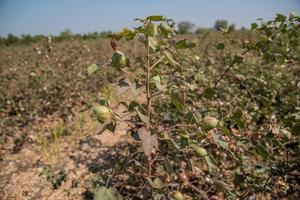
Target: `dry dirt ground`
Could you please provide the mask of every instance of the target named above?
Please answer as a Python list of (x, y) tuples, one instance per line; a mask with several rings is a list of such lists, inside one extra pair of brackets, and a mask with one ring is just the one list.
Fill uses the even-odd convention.
[[(70, 200), (85, 199), (83, 194), (86, 191), (84, 181), (93, 177), (92, 168), (99, 167), (105, 162), (109, 162), (111, 158), (115, 153), (115, 149), (119, 146), (131, 142), (130, 137), (127, 136), (128, 125), (123, 122), (118, 123), (115, 133), (112, 133), (107, 130), (100, 134), (95, 134), (91, 132), (84, 136), (74, 141), (74, 135), (70, 134), (62, 137), (59, 142), (60, 146), (60, 157), (59, 161), (51, 164), (52, 168), (57, 171), (62, 170), (66, 173), (66, 179), (59, 188), (54, 189), (52, 184), (45, 176), (41, 175), (46, 167), (44, 166), (49, 166), (49, 160), (47, 160), (43, 151), (43, 147), (36, 142), (37, 132), (43, 132), (47, 135), (47, 131), (51, 130), (51, 124), (55, 124), (58, 119), (54, 116), (50, 116), (49, 118), (40, 120), (37, 124), (38, 128), (33, 128), (30, 132), (26, 133), (29, 139), (18, 153), (13, 153), (13, 141), (7, 141), (4, 145), (0, 146), (0, 170), (0, 200)], [(124, 114), (124, 107), (120, 106), (115, 110), (120, 115)], [(74, 182), (76, 182), (76, 186), (74, 188)]]

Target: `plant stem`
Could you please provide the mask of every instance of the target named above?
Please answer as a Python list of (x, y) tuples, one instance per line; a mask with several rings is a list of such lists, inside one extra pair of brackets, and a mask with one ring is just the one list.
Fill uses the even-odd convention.
[(146, 54), (147, 60), (147, 67), (146, 80), (147, 78), (146, 83), (146, 87), (147, 103), (147, 115), (149, 122), (149, 129), (151, 126), (151, 100), (150, 83), (151, 74), (150, 57), (150, 52), (149, 41), (149, 37), (147, 36), (146, 52), (147, 56)]
[(130, 76), (138, 81), (140, 81), (144, 84), (146, 83), (142, 81), (141, 81), (139, 77), (138, 77), (134, 74), (122, 68), (121, 70), (126, 74)]
[(161, 56), (163, 57), (159, 57), (161, 58), (157, 60), (150, 68), (151, 71), (156, 65), (158, 65), (164, 58), (164, 56)]
[[(233, 66), (234, 66), (235, 62), (234, 62), (230, 63), (230, 64), (225, 70), (223, 74), (219, 77), (215, 83), (214, 88), (215, 90), (216, 88), (219, 83), (227, 74)], [(242, 51), (241, 55), (245, 55), (246, 53), (250, 51), (249, 47), (248, 49), (246, 49), (243, 53)]]
[[(146, 86), (147, 104), (147, 109), (148, 125), (149, 130), (151, 127), (151, 99), (150, 84), (151, 74), (150, 57), (150, 51), (149, 40), (149, 36), (147, 36), (146, 50), (147, 64), (146, 82)], [(152, 159), (150, 154), (147, 159), (148, 161), (148, 175), (151, 179), (152, 169)]]
[(147, 159), (148, 163), (148, 175), (151, 179), (152, 169), (152, 162), (151, 155), (149, 155)]

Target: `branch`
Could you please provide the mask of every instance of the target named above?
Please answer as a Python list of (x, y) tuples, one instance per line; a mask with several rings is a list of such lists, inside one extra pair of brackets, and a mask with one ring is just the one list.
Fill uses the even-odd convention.
[(150, 100), (151, 99), (164, 93), (162, 92), (164, 91), (159, 91), (161, 92), (158, 92), (150, 96)]
[(219, 78), (220, 79), (216, 79), (218, 80), (215, 82), (214, 89), (216, 88), (218, 84), (225, 76), (234, 65), (235, 64), (231, 64), (231, 66), (230, 64), (228, 68), (227, 66), (227, 68), (224, 72)]
[(163, 56), (157, 60), (150, 68), (150, 70), (151, 70), (164, 59), (164, 56)]
[(273, 148), (272, 149), (273, 151), (281, 147), (285, 148), (283, 147), (286, 145), (294, 142), (298, 142), (296, 141), (300, 139), (300, 136), (297, 136), (294, 138), (293, 139), (281, 144), (280, 142), (280, 145)]
[(134, 74), (122, 68), (121, 69), (122, 71), (133, 78), (137, 80), (143, 82), (141, 83), (145, 84), (145, 82), (139, 79), (141, 78), (138, 77)]
[(256, 98), (251, 91), (247, 86), (248, 85), (245, 85), (241, 79), (236, 77), (236, 78), (240, 83), (243, 87), (245, 87), (248, 93), (251, 97), (251, 98), (256, 105), (258, 105), (257, 100), (256, 102)]
[(195, 124), (176, 124), (174, 125), (173, 125), (169, 127), (165, 128), (166, 129), (160, 132), (167, 132), (172, 130), (176, 128), (185, 127), (196, 128), (199, 126)]
[[(224, 78), (229, 71), (234, 65), (235, 63), (234, 62), (232, 63), (228, 66), (224, 72), (215, 83), (214, 88), (215, 89), (220, 81)], [(241, 55), (245, 55), (246, 53), (250, 51), (250, 49), (246, 49), (242, 54), (241, 52)]]

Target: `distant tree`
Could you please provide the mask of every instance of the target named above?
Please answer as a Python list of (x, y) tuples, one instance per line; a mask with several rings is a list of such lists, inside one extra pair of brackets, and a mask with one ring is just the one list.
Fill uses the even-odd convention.
[(198, 27), (195, 31), (195, 34), (202, 34), (210, 30), (209, 28)]
[(235, 24), (231, 24), (228, 28), (228, 30), (232, 32), (233, 31), (235, 31)]
[(52, 38), (53, 40), (51, 41), (56, 42), (58, 42), (66, 40), (72, 38), (70, 37), (74, 37), (74, 38), (78, 36), (81, 37), (80, 34), (78, 35), (73, 34), (71, 31), (72, 30), (66, 29), (59, 34), (59, 35)]
[(180, 34), (184, 34), (191, 33), (195, 26), (194, 24), (188, 21), (182, 21), (178, 23), (178, 31)]
[(34, 42), (35, 42), (44, 40), (48, 37), (42, 34), (37, 34), (39, 35), (35, 35), (33, 38)]
[(226, 29), (228, 27), (228, 23), (227, 20), (217, 20), (215, 23), (214, 27), (216, 30), (220, 30), (222, 27), (222, 29)]
[(5, 44), (5, 38), (0, 37), (0, 46), (4, 46)]
[(89, 38), (94, 39), (96, 39), (99, 35), (100, 34), (96, 31), (92, 32), (94, 33), (89, 33)]
[(29, 34), (22, 34), (21, 37), (21, 41), (23, 44), (27, 44), (33, 42), (33, 37)]
[(111, 31), (103, 31), (101, 32), (100, 33), (100, 37), (105, 37), (113, 32)]
[(6, 45), (8, 45), (8, 46), (12, 44), (16, 44), (19, 43), (19, 38), (16, 36), (10, 33), (11, 34), (8, 34), (6, 41)]
[(74, 33), (74, 37), (79, 38), (83, 37), (82, 36), (80, 33), (76, 33), (75, 35)]
[(67, 29), (63, 31), (62, 31), (59, 36), (59, 40), (64, 40), (69, 38), (74, 35), (73, 34), (71, 31), (72, 30)]

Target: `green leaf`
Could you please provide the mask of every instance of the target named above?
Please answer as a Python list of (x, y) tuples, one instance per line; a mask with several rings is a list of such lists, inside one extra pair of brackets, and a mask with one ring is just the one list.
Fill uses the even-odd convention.
[(87, 67), (87, 72), (89, 76), (91, 75), (100, 69), (100, 66), (97, 64), (92, 64)]
[(152, 37), (150, 37), (149, 40), (149, 44), (150, 48), (154, 51), (156, 51), (159, 47), (157, 40)]
[(195, 168), (196, 164), (194, 160), (193, 159), (189, 159), (188, 161), (188, 165), (189, 169), (193, 174), (197, 172), (195, 171), (196, 169)]
[(107, 124), (106, 125), (106, 129), (107, 129), (113, 133), (115, 132), (117, 123), (114, 121), (111, 122)]
[(148, 125), (149, 125), (149, 119), (146, 115), (142, 114), (139, 110), (139, 107), (135, 107), (135, 109), (141, 121), (142, 121)]
[(189, 111), (184, 117), (187, 123), (190, 124), (198, 124), (200, 123), (201, 115), (200, 113), (196, 111), (196, 112)]
[(244, 122), (243, 124), (242, 118), (243, 114), (241, 110), (236, 110), (233, 114), (233, 116), (231, 118), (235, 123), (238, 127), (240, 129), (244, 129), (245, 127)]
[(239, 64), (243, 62), (244, 56), (240, 54), (237, 54), (234, 56), (233, 63), (235, 63)]
[(122, 32), (122, 35), (124, 35), (126, 39), (126, 41), (128, 41), (133, 40), (136, 34), (136, 31), (133, 31), (128, 29), (124, 29)]
[(185, 39), (187, 38), (182, 38), (184, 39), (181, 39), (175, 42), (175, 48), (179, 49), (192, 48), (193, 48), (197, 45), (194, 43), (190, 42)]
[(229, 148), (228, 147), (228, 144), (225, 140), (221, 139), (220, 135), (215, 133), (212, 133), (213, 139), (215, 143), (225, 149)]
[(206, 98), (210, 98), (214, 97), (215, 93), (215, 92), (214, 88), (209, 87), (205, 88), (205, 90), (203, 92), (203, 96)]
[(178, 94), (172, 94), (171, 97), (171, 101), (174, 106), (180, 111), (183, 112), (185, 110), (185, 106), (183, 102)]
[(136, 109), (134, 108), (140, 106), (140, 104), (138, 102), (134, 101), (133, 101), (129, 103), (128, 107), (128, 111), (133, 111)]
[(166, 50), (163, 50), (163, 53), (167, 59), (170, 65), (171, 64), (173, 66), (179, 65), (179, 63), (175, 60), (173, 54)]
[(233, 181), (234, 185), (238, 186), (242, 186), (241, 185), (245, 180), (245, 176), (241, 174), (235, 173), (235, 176)]
[(157, 33), (157, 28), (156, 24), (150, 22), (150, 23), (147, 24), (145, 28), (145, 34), (152, 37), (156, 35)]
[(257, 23), (252, 23), (251, 25), (251, 29), (254, 30), (258, 27)]
[(174, 31), (173, 30), (172, 27), (169, 26), (167, 22), (161, 22), (159, 26), (160, 33), (165, 36), (166, 36), (170, 33)]
[(165, 157), (164, 160), (164, 165), (165, 169), (169, 175), (171, 174), (175, 174), (174, 173), (171, 162), (168, 158)]
[(178, 144), (171, 138), (170, 137), (168, 134), (169, 133), (164, 133), (164, 140), (167, 144), (169, 148), (173, 150), (177, 150), (177, 152), (180, 148)]
[(204, 157), (206, 162), (206, 163), (208, 167), (209, 172), (211, 175), (213, 171), (216, 167), (212, 160), (210, 156), (206, 156)]
[(118, 81), (117, 85), (120, 87), (130, 87), (131, 83), (130, 82), (127, 78), (122, 78)]
[(255, 150), (258, 155), (262, 157), (260, 158), (263, 158), (263, 160), (268, 160), (269, 155), (267, 151), (264, 146), (260, 145), (262, 144), (258, 144), (255, 146)]
[(135, 18), (134, 21), (139, 21), (143, 23), (146, 19), (144, 18)]
[(225, 48), (225, 44), (223, 42), (219, 42), (216, 47), (217, 47), (218, 50), (221, 50)]
[(156, 21), (161, 21), (165, 20), (165, 17), (161, 15), (152, 15), (154, 16), (149, 16), (146, 18), (147, 20)]
[(5, 137), (0, 135), (0, 145), (3, 145), (5, 142), (6, 138)]
[(286, 21), (286, 16), (281, 14), (277, 14), (275, 20), (279, 22), (283, 22)]
[(162, 85), (161, 76), (158, 74), (154, 76), (151, 78), (151, 83), (153, 83), (158, 90), (161, 91), (165, 90), (166, 86), (164, 85)]
[(296, 123), (293, 127), (292, 129), (292, 133), (297, 136), (300, 135), (300, 123)]
[(62, 184), (62, 181), (63, 183), (66, 179), (66, 175), (67, 176), (65, 172), (64, 171), (60, 171), (58, 174), (53, 177), (52, 184), (54, 188), (54, 189), (58, 189)]
[(108, 99), (106, 98), (102, 98), (104, 97), (98, 99), (99, 106), (100, 105), (108, 107), (109, 105), (110, 104)]
[(98, 188), (94, 194), (95, 194), (94, 199), (97, 200), (121, 200), (123, 199), (121, 195), (120, 195), (116, 189), (112, 188), (111, 188), (102, 187)]
[(291, 132), (284, 128), (280, 129), (279, 130), (279, 131), (282, 135), (288, 139), (292, 138), (291, 137)]
[(158, 177), (156, 177), (153, 181), (152, 179), (148, 177), (147, 180), (150, 185), (153, 189), (162, 189), (164, 186), (164, 184), (162, 180)]

